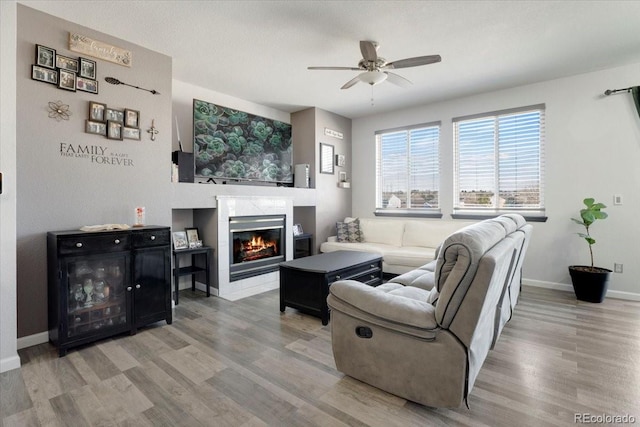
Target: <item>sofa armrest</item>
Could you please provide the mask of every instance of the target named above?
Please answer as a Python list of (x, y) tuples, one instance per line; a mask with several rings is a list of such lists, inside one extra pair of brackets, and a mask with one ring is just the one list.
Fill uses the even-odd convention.
[(435, 308), (426, 301), (406, 297), (387, 292), (389, 288), (382, 290), (353, 280), (335, 281), (331, 286), (329, 290), (328, 304), (332, 309), (341, 311), (351, 316), (406, 333), (424, 338), (434, 338), (435, 332), (439, 329), (435, 317)]

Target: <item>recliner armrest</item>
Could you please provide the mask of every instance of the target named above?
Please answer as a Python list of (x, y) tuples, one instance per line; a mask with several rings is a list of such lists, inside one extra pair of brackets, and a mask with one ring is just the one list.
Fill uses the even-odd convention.
[(398, 295), (381, 290), (353, 280), (335, 281), (329, 289), (330, 293), (327, 302), (332, 309), (341, 311), (349, 315), (395, 330), (428, 339), (433, 339), (439, 327), (435, 319), (435, 308), (425, 300), (423, 301)]

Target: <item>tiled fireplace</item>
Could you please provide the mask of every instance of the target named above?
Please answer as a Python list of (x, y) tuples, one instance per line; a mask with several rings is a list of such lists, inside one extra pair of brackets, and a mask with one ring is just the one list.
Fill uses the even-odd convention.
[(293, 259), (293, 240), (291, 231), (293, 222), (293, 199), (284, 197), (217, 196), (216, 212), (217, 232), (216, 259), (218, 296), (231, 300), (235, 300), (278, 288), (279, 284), (278, 262)]

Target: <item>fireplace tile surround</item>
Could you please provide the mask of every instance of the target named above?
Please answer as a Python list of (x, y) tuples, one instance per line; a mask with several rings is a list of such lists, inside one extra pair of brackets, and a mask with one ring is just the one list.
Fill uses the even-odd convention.
[(230, 269), (229, 261), (231, 257), (229, 223), (230, 217), (273, 215), (285, 215), (285, 260), (293, 260), (293, 236), (292, 232), (293, 220), (293, 198), (289, 197), (230, 196), (217, 195), (216, 199), (215, 220), (213, 225), (217, 227), (216, 234), (216, 272), (217, 278), (216, 283), (218, 296), (231, 301), (279, 288), (279, 271), (274, 271), (259, 276), (249, 277), (231, 282), (229, 277)]

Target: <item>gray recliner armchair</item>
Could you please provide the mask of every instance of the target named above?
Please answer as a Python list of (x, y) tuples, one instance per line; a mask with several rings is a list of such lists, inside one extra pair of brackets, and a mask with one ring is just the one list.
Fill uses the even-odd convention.
[(494, 341), (497, 319), (503, 319), (496, 309), (504, 304), (505, 286), (513, 276), (513, 270), (517, 264), (517, 245), (523, 243), (513, 236), (522, 226), (505, 227), (505, 218), (501, 217), (468, 226), (449, 236), (440, 249), (433, 274), (434, 286), (428, 289), (394, 283), (387, 283), (376, 288), (354, 281), (339, 281), (331, 284), (328, 302), (331, 311), (332, 348), (338, 370), (364, 382), (409, 400), (433, 407), (457, 407), (464, 401), (472, 389), (481, 367)]

